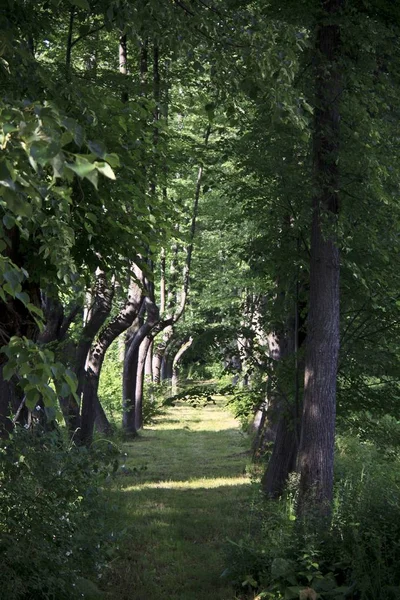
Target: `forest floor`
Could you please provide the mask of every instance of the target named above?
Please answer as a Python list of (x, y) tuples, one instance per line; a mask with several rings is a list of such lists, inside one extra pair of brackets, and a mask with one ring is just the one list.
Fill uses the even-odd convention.
[(221, 398), (216, 405), (194, 408), (184, 404), (168, 409), (167, 414), (158, 420), (157, 424), (145, 429), (137, 440), (125, 444), (126, 460), (117, 479), (118, 483), (113, 492), (118, 507), (119, 519), (125, 523), (126, 530), (109, 570), (107, 585), (113, 600), (234, 600), (235, 592), (221, 575), (226, 566), (225, 552), (228, 538), (237, 541), (248, 533), (251, 526), (251, 505), (255, 492), (247, 472), (249, 439), (240, 431), (240, 425), (224, 407), (224, 402)]

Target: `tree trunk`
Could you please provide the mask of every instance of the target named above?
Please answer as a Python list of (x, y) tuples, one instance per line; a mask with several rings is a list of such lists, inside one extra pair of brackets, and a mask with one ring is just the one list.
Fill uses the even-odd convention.
[(193, 342), (193, 338), (191, 336), (186, 342), (182, 344), (175, 356), (172, 363), (172, 393), (175, 394), (177, 393), (179, 374), (179, 363), (185, 352), (189, 349)]
[(150, 298), (146, 297), (144, 301), (144, 306), (147, 313), (146, 319), (140, 326), (128, 342), (124, 360), (123, 379), (123, 428), (125, 433), (130, 436), (134, 436), (137, 434), (136, 421), (141, 420), (141, 416), (138, 415), (139, 407), (136, 411), (136, 396), (137, 372), (139, 357), (139, 349), (142, 342), (151, 332), (159, 322), (159, 311), (157, 306)]
[(133, 347), (136, 333), (131, 342), (132, 348), (127, 348), (124, 364), (123, 375), (123, 413), (122, 424), (124, 433), (132, 437), (137, 435), (136, 422), (136, 387), (137, 379), (138, 357), (140, 343)]
[(282, 398), (275, 398), (277, 404), (274, 409), (275, 414), (276, 432), (272, 454), (261, 482), (262, 489), (265, 495), (272, 498), (277, 498), (283, 493), (289, 474), (295, 470), (298, 446), (298, 432), (296, 428), (298, 425), (293, 417), (293, 410), (285, 402)]
[(153, 380), (153, 371), (152, 367), (153, 353), (153, 343), (151, 340), (150, 343), (148, 351), (146, 356), (145, 371), (145, 376), (148, 381), (152, 382)]
[[(89, 413), (92, 417), (85, 436), (90, 438), (93, 433), (93, 427), (95, 422), (98, 430), (108, 434), (112, 429), (98, 398), (98, 390), (102, 365), (107, 351), (113, 341), (131, 326), (133, 322), (137, 317), (143, 302), (142, 291), (140, 286), (132, 279), (129, 286), (127, 301), (116, 317), (102, 329), (98, 337), (91, 347), (88, 358), (86, 368), (87, 375), (83, 389), (83, 397), (82, 408), (87, 405)], [(142, 272), (136, 265), (131, 265), (139, 280)]]
[(330, 513), (333, 489), (333, 480), (337, 369), (339, 346), (339, 252), (337, 242), (336, 224), (339, 207), (339, 106), (342, 87), (340, 60), (340, 26), (336, 23), (344, 4), (344, 0), (320, 0), (324, 18), (318, 26), (316, 41), (316, 107), (314, 113), (314, 165), (316, 194), (313, 200), (313, 207), (310, 270), (310, 301), (308, 321), (308, 337), (306, 346), (304, 402), (299, 458), (300, 486), (298, 513), (303, 516), (309, 509), (322, 516)]
[(95, 410), (96, 402), (95, 398), (96, 394), (93, 388), (94, 367), (93, 362), (96, 358), (89, 354), (95, 337), (107, 318), (111, 311), (114, 292), (114, 286), (109, 287), (105, 273), (98, 268), (96, 276), (96, 282), (92, 305), (89, 310), (87, 322), (83, 329), (76, 353), (76, 362), (75, 371), (78, 381), (78, 395), (82, 396), (82, 401), (80, 429), (78, 440), (86, 445), (90, 445), (92, 440), (96, 413)]
[(161, 371), (163, 355), (162, 349), (160, 347), (156, 346), (153, 350), (153, 359), (152, 366), (153, 376), (153, 380), (155, 384), (159, 384), (161, 380)]
[(292, 365), (293, 355), (296, 345), (295, 339), (297, 335), (292, 319), (288, 319), (287, 326), (279, 333), (275, 332), (267, 337), (270, 350), (270, 355), (273, 360), (273, 369), (269, 378), (268, 403), (267, 415), (271, 421), (271, 426), (276, 430), (275, 439), (271, 456), (261, 482), (263, 492), (269, 497), (278, 498), (283, 492), (289, 473), (295, 469), (299, 437), (298, 433), (299, 425), (296, 418), (297, 414), (294, 391), (287, 375), (292, 372)]
[(141, 343), (139, 350), (137, 367), (135, 397), (135, 426), (137, 431), (143, 428), (143, 393), (144, 383), (145, 367), (147, 356), (151, 343), (151, 339), (147, 336)]

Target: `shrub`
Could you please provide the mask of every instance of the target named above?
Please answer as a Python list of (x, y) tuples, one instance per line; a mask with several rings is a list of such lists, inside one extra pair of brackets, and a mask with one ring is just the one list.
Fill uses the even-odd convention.
[(101, 443), (92, 450), (72, 445), (68, 446), (58, 431), (46, 434), (18, 429), (9, 443), (3, 445), (0, 450), (0, 565), (2, 577), (0, 592), (0, 600), (72, 600), (76, 598), (100, 596), (100, 592), (94, 582), (100, 576), (110, 548), (109, 532), (106, 526), (108, 514), (100, 485), (104, 483), (105, 477), (116, 469), (116, 448)]
[(313, 522), (310, 517), (300, 523), (295, 520), (294, 506), (296, 498), (296, 486), (295, 481), (289, 485), (285, 495), (278, 501), (260, 500), (256, 508), (256, 529), (252, 537), (237, 543), (231, 543), (228, 552), (228, 568), (225, 573), (238, 588), (259, 593), (258, 598), (268, 598), (276, 600), (306, 598), (322, 600), (392, 600), (400, 598), (400, 573), (398, 567), (400, 563), (400, 463), (392, 457), (389, 459), (370, 443), (362, 442), (356, 438), (347, 436), (338, 438), (337, 449), (335, 496), (332, 521), (329, 527)]

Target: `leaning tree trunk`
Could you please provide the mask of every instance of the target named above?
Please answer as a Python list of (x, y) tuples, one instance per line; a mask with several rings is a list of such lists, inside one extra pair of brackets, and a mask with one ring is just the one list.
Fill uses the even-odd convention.
[[(90, 375), (86, 378), (83, 390), (83, 402), (90, 406), (95, 420), (96, 429), (102, 433), (110, 433), (112, 429), (98, 397), (98, 390), (101, 371), (106, 353), (113, 341), (129, 328), (137, 317), (143, 302), (142, 290), (140, 285), (132, 279), (129, 286), (127, 301), (115, 318), (103, 328), (91, 348), (89, 354), (86, 367), (87, 374)], [(139, 281), (142, 274), (141, 270), (135, 265), (131, 266)]]
[(90, 445), (92, 441), (96, 411), (94, 394), (88, 392), (88, 386), (91, 390), (93, 386), (92, 380), (93, 376), (93, 363), (94, 357), (90, 355), (90, 350), (95, 337), (107, 318), (111, 311), (114, 292), (114, 286), (109, 287), (105, 273), (99, 269), (96, 276), (96, 283), (92, 306), (89, 312), (88, 320), (82, 332), (76, 355), (76, 374), (78, 381), (78, 388), (77, 393), (82, 396), (82, 403), (79, 434), (78, 441), (83, 444)]
[(178, 384), (179, 376), (179, 365), (182, 358), (185, 352), (189, 349), (193, 342), (193, 338), (191, 336), (186, 342), (182, 344), (175, 356), (172, 362), (172, 392), (173, 394), (177, 393)]
[(314, 113), (314, 161), (316, 194), (313, 200), (313, 207), (310, 270), (310, 301), (308, 321), (308, 337), (306, 346), (304, 402), (302, 426), (299, 454), (300, 486), (298, 513), (303, 515), (310, 509), (321, 516), (330, 514), (333, 491), (333, 480), (337, 369), (339, 346), (339, 253), (337, 241), (336, 225), (339, 206), (339, 107), (342, 85), (340, 58), (340, 26), (337, 21), (345, 4), (344, 0), (320, 0), (324, 16), (317, 28), (316, 45), (316, 105)]
[(144, 307), (147, 313), (145, 320), (131, 337), (128, 342), (124, 360), (123, 379), (123, 428), (125, 433), (129, 436), (134, 436), (137, 434), (136, 421), (142, 419), (137, 415), (136, 404), (136, 394), (137, 376), (139, 357), (139, 349), (141, 344), (152, 331), (159, 322), (159, 311), (157, 306), (150, 298), (146, 297), (144, 301)]

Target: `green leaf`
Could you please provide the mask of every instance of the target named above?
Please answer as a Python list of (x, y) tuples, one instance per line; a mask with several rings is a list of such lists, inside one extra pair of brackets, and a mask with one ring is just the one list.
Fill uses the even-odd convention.
[(106, 162), (96, 162), (94, 163), (98, 171), (108, 178), (113, 180), (117, 179), (112, 169), (108, 163)]
[(28, 305), (30, 301), (30, 299), (29, 295), (25, 292), (20, 292), (16, 293), (16, 298), (22, 302), (23, 304)]
[(120, 166), (120, 162), (119, 157), (117, 154), (113, 153), (107, 153), (104, 157), (107, 162), (111, 165), (111, 167), (115, 168)]
[(288, 575), (293, 574), (295, 565), (292, 561), (277, 557), (273, 561), (271, 567), (271, 575), (274, 580), (287, 577)]
[(95, 170), (86, 175), (86, 179), (87, 179), (92, 183), (96, 190), (98, 189), (98, 172), (99, 171)]
[(29, 302), (27, 305), (28, 310), (32, 313), (37, 314), (39, 317), (44, 318), (44, 317), (43, 313), (41, 309), (37, 307), (33, 304)]
[(66, 163), (65, 166), (69, 169), (76, 173), (79, 177), (83, 178), (96, 169), (95, 165), (84, 159), (80, 158), (76, 163)]
[(40, 142), (33, 142), (30, 147), (30, 156), (39, 164), (44, 165), (52, 159), (59, 153), (61, 148), (59, 143), (54, 140), (50, 142), (38, 141)]
[(284, 599), (287, 600), (298, 600), (300, 592), (304, 589), (304, 587), (298, 586), (291, 586), (287, 588), (286, 587), (284, 594)]
[(101, 158), (105, 158), (107, 154), (106, 152), (106, 148), (103, 142), (97, 140), (93, 141), (88, 140), (87, 144), (91, 152), (97, 156)]
[(7, 363), (3, 368), (3, 376), (6, 381), (8, 381), (14, 376), (15, 372), (15, 371), (12, 365)]
[(26, 397), (26, 404), (29, 409), (32, 410), (34, 409), (36, 405), (40, 398), (40, 394), (36, 388), (32, 388), (34, 389), (27, 390), (25, 393)]
[(16, 222), (14, 217), (12, 215), (8, 214), (5, 214), (3, 218), (3, 223), (6, 228), (10, 230), (11, 229), (14, 227), (15, 223)]

